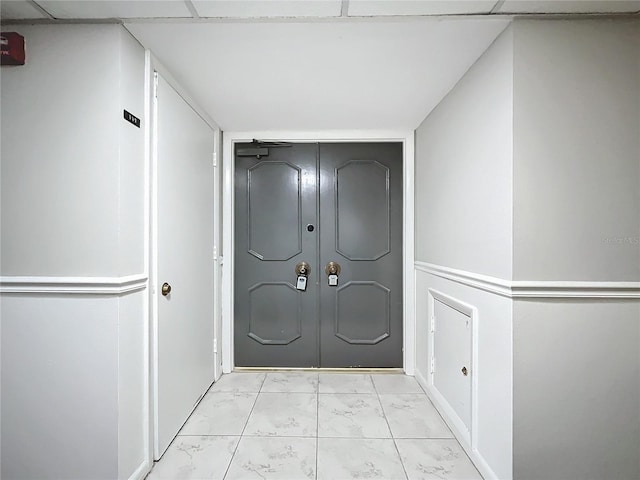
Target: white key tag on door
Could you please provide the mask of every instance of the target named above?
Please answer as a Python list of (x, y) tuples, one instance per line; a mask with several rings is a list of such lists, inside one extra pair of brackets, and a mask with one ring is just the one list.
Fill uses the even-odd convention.
[(306, 291), (307, 283), (307, 277), (303, 275), (298, 275), (297, 280), (296, 289), (302, 291)]
[(328, 282), (329, 286), (337, 286), (338, 284), (338, 275), (334, 274), (330, 274), (329, 276), (328, 274)]

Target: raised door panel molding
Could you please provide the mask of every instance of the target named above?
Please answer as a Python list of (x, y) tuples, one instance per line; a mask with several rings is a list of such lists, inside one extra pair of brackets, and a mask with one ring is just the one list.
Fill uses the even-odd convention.
[(335, 336), (347, 343), (355, 345), (375, 345), (390, 337), (391, 325), (390, 289), (374, 281), (351, 281), (343, 286), (339, 287), (336, 293), (335, 308)]
[(640, 282), (613, 282), (607, 281), (599, 282), (577, 281), (516, 281), (497, 278), (476, 273), (423, 262), (415, 261), (415, 269), (438, 277), (443, 278), (468, 286), (510, 298), (607, 298), (640, 299)]
[(104, 295), (119, 295), (144, 289), (147, 285), (148, 277), (145, 273), (119, 277), (61, 277), (27, 276), (6, 276), (0, 277), (0, 293), (41, 294), (81, 294)]
[(248, 289), (250, 306), (249, 329), (248, 336), (262, 345), (287, 345), (302, 337), (302, 300), (295, 287), (288, 282), (261, 282)]
[[(247, 174), (248, 236), (248, 253), (263, 261), (287, 261), (302, 252), (302, 219), (302, 172), (300, 168), (287, 162), (275, 161), (273, 162), (261, 162), (249, 169)], [(272, 238), (274, 232), (278, 232), (278, 238), (276, 242), (266, 240)]]
[[(390, 253), (391, 238), (390, 217), (390, 188), (389, 181), (390, 173), (388, 167), (376, 161), (368, 160), (350, 160), (335, 170), (335, 208), (336, 230), (336, 251), (346, 258), (353, 261), (375, 261)], [(368, 232), (368, 242), (362, 242), (361, 236), (362, 231)], [(382, 196), (377, 192), (386, 192)]]

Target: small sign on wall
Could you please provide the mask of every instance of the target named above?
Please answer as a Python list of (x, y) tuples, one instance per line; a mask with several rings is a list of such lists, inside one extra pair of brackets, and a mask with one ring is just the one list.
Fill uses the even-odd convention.
[(23, 36), (15, 32), (0, 32), (0, 65), (25, 65), (25, 42)]
[(139, 128), (140, 128), (141, 124), (141, 120), (126, 110), (123, 111), (124, 119), (126, 120), (135, 126)]

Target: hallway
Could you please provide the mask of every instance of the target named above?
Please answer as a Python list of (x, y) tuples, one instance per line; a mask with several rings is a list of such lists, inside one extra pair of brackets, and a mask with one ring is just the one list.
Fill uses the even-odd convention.
[(388, 479), (444, 479), (473, 480), (481, 477), (415, 379), (401, 374), (382, 373), (377, 374), (294, 372), (242, 373), (227, 374), (212, 386), (162, 458), (148, 476), (148, 480), (171, 479), (316, 479), (331, 480), (371, 478)]
[[(0, 363), (0, 477), (4, 480), (111, 480), (247, 478), (340, 479), (482, 478), (486, 480), (640, 480), (640, 0), (295, 0), (180, 0), (116, 1), (0, 0), (0, 20), (8, 47), (24, 65), (2, 65), (0, 84)], [(397, 171), (368, 153), (356, 152), (329, 164), (320, 151), (330, 146), (390, 144), (402, 145)], [(366, 362), (321, 349), (332, 344), (370, 351), (398, 340), (389, 363), (376, 353)], [(248, 346), (296, 353), (260, 362), (246, 356)], [(278, 157), (305, 144), (319, 145), (304, 159)], [(394, 368), (398, 370), (326, 370), (333, 367)], [(278, 368), (309, 367), (318, 370), (274, 371)]]

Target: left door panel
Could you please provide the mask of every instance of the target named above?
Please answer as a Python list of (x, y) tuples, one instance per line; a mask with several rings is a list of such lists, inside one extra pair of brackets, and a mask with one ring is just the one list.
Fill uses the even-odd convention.
[[(235, 300), (234, 353), (236, 366), (263, 367), (318, 367), (317, 284), (319, 273), (317, 267), (317, 144), (292, 144), (287, 146), (263, 148), (263, 155), (243, 155), (241, 151), (252, 151), (255, 146), (251, 144), (236, 144), (235, 183)], [(302, 262), (309, 264), (306, 291), (297, 290), (296, 266)]]
[[(155, 294), (157, 308), (156, 393), (155, 417), (156, 437), (156, 459), (162, 455), (214, 379), (214, 365), (213, 348), (214, 326), (213, 296), (214, 288), (212, 248), (214, 244), (214, 188), (212, 154), (214, 150), (214, 131), (182, 98), (162, 77), (158, 76), (156, 93), (157, 151), (157, 211), (155, 216), (157, 229), (157, 282)], [(162, 289), (164, 283), (170, 286), (170, 293)]]

